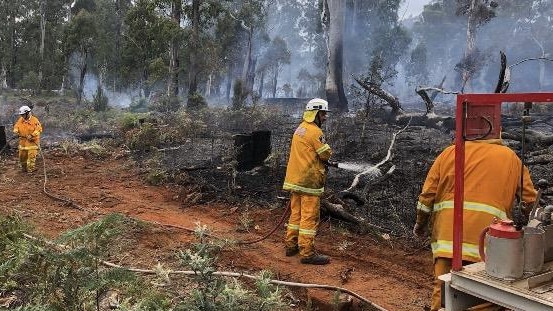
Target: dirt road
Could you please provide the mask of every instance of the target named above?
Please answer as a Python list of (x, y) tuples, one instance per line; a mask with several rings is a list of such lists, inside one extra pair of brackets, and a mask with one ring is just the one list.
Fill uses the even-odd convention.
[[(160, 187), (146, 185), (128, 157), (93, 159), (80, 156), (70, 157), (60, 152), (46, 150), (47, 190), (53, 194), (67, 198), (86, 209), (82, 211), (52, 199), (42, 193), (44, 180), (42, 159), (37, 161), (39, 170), (32, 175), (20, 172), (14, 155), (0, 160), (0, 209), (2, 213), (18, 212), (47, 237), (53, 237), (66, 230), (81, 226), (108, 213), (122, 213), (140, 220), (180, 226), (193, 229), (196, 223), (207, 225), (215, 236), (237, 240), (252, 240), (270, 231), (277, 223), (284, 210), (284, 206), (271, 209), (252, 206), (233, 206), (222, 204), (182, 206), (172, 185)], [(265, 269), (273, 272), (276, 278), (288, 281), (334, 285), (346, 288), (389, 310), (409, 311), (422, 310), (430, 298), (432, 275), (430, 254), (428, 250), (407, 249), (400, 241), (378, 241), (368, 236), (360, 236), (346, 231), (327, 220), (322, 223), (316, 245), (320, 251), (331, 256), (331, 264), (324, 266), (300, 265), (298, 257), (285, 257), (282, 241), (284, 229), (280, 230), (264, 241), (250, 245), (238, 246), (223, 251), (219, 259), (220, 270), (252, 273)], [(185, 247), (195, 239), (189, 231), (171, 227), (157, 225), (156, 234), (145, 236), (121, 264), (134, 267), (149, 268), (158, 262), (166, 260), (177, 249)], [(307, 294), (316, 299), (331, 301), (332, 292), (320, 290), (309, 290)], [(245, 214), (254, 224), (249, 232), (236, 231)]]

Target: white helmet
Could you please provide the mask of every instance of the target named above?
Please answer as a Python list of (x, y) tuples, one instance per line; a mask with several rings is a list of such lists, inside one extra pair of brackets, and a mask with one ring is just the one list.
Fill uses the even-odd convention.
[(28, 106), (24, 105), (25, 106), (21, 106), (19, 109), (19, 114), (22, 115), (26, 113), (31, 111), (31, 110)]
[(325, 111), (329, 111), (328, 107), (328, 103), (326, 100), (318, 98), (314, 98), (307, 103), (305, 110), (308, 111), (316, 110)]

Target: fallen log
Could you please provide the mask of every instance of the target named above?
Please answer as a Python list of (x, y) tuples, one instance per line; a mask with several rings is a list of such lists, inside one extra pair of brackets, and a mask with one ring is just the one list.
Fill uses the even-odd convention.
[[(553, 145), (553, 135), (547, 135), (541, 132), (536, 131), (527, 129), (525, 132), (525, 140), (529, 147), (534, 147), (538, 145), (543, 147), (547, 147)], [(509, 139), (518, 141), (522, 141), (522, 131), (511, 131), (507, 132), (502, 132), (502, 139)]]

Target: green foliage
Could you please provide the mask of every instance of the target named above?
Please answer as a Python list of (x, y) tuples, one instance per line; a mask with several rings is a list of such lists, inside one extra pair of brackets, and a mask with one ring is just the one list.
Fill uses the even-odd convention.
[(215, 275), (216, 268), (215, 266), (217, 253), (221, 250), (220, 247), (208, 241), (208, 236), (209, 232), (206, 226), (202, 226), (198, 224), (194, 233), (198, 239), (198, 243), (194, 244), (191, 249), (179, 253), (180, 258), (184, 264), (196, 273), (194, 277), (196, 285), (188, 296), (184, 298), (182, 302), (179, 306), (183, 310), (194, 310), (201, 311), (205, 310), (222, 311), (233, 310), (231, 311), (264, 310), (286, 310), (287, 306), (282, 299), (280, 289), (270, 283), (270, 273), (263, 271), (260, 276), (260, 280), (256, 281), (256, 291), (253, 292), (247, 289), (235, 279), (228, 281), (219, 276)]
[(35, 91), (40, 89), (40, 83), (38, 75), (35, 71), (29, 71), (23, 78), (20, 83), (20, 87), (24, 89), (28, 89), (33, 90), (33, 94)]
[(130, 131), (126, 134), (127, 138), (126, 139), (127, 145), (131, 150), (144, 151), (150, 150), (154, 147), (160, 145), (160, 137), (158, 129), (154, 125), (147, 123), (138, 128)]
[(109, 215), (100, 220), (66, 233), (57, 241), (65, 246), (53, 246), (39, 240), (33, 240), (24, 236), (25, 228), (20, 219), (12, 217), (0, 217), (0, 259), (3, 263), (0, 268), (0, 291), (5, 292), (14, 289), (24, 292), (25, 304), (19, 310), (89, 310), (97, 303), (96, 299), (98, 294), (108, 289), (130, 286), (137, 281), (133, 273), (118, 269), (104, 269), (99, 266), (98, 258), (105, 256), (107, 251), (112, 248), (114, 240), (122, 233), (125, 220), (121, 215)]
[(117, 121), (122, 132), (126, 132), (138, 126), (139, 122), (140, 115), (135, 113), (125, 113), (120, 116), (119, 115), (118, 121)]
[(180, 109), (181, 105), (179, 98), (174, 96), (168, 97), (170, 96), (161, 96), (151, 101), (149, 107), (150, 111), (154, 111), (163, 113), (168, 114), (174, 113)]
[(207, 103), (204, 98), (201, 94), (197, 92), (193, 94), (188, 96), (187, 108), (189, 109), (196, 110), (202, 109), (207, 107)]
[(168, 180), (168, 176), (166, 171), (160, 170), (150, 170), (147, 175), (146, 177), (146, 181), (151, 185), (158, 186), (163, 184)]
[(406, 74), (408, 82), (411, 86), (427, 85), (428, 81), (427, 54), (427, 49), (425, 43), (421, 42), (412, 50), (409, 62), (406, 65)]
[(0, 255), (1, 259), (0, 270), (0, 290), (10, 290), (19, 286), (18, 281), (13, 277), (22, 269), (30, 254), (28, 253), (34, 249), (33, 245), (28, 243), (24, 238), (24, 233), (28, 231), (29, 228), (23, 223), (21, 218), (16, 215), (6, 216), (0, 215)]
[(97, 91), (96, 93), (93, 97), (93, 107), (94, 111), (98, 112), (101, 111), (105, 111), (109, 108), (108, 105), (108, 97), (104, 95), (102, 88), (98, 83)]
[(143, 113), (148, 111), (148, 100), (145, 98), (139, 98), (139, 99), (132, 102), (129, 107), (129, 110), (134, 113)]

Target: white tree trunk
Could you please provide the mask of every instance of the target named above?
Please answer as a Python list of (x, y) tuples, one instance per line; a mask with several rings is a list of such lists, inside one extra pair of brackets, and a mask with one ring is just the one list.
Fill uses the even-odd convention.
[(48, 0), (42, 0), (40, 4), (41, 15), (40, 26), (41, 31), (40, 52), (40, 61), (38, 77), (39, 81), (39, 90), (41, 86), (43, 78), (44, 58), (45, 35), (46, 21), (46, 1)]
[(348, 105), (343, 86), (343, 41), (345, 25), (345, 1), (341, 0), (326, 0), (328, 17), (327, 43), (328, 53), (327, 74), (326, 78), (325, 89), (328, 101), (334, 104), (337, 111), (348, 111)]
[[(472, 57), (475, 49), (476, 33), (477, 24), (475, 8), (478, 0), (472, 0), (468, 13), (467, 32), (467, 45), (465, 50), (464, 57), (465, 62), (469, 60), (470, 57)], [(472, 89), (470, 84), (471, 74), (472, 74), (471, 70), (465, 67), (462, 72), (462, 85), (461, 92), (464, 92), (465, 87), (467, 87), (469, 91)]]

